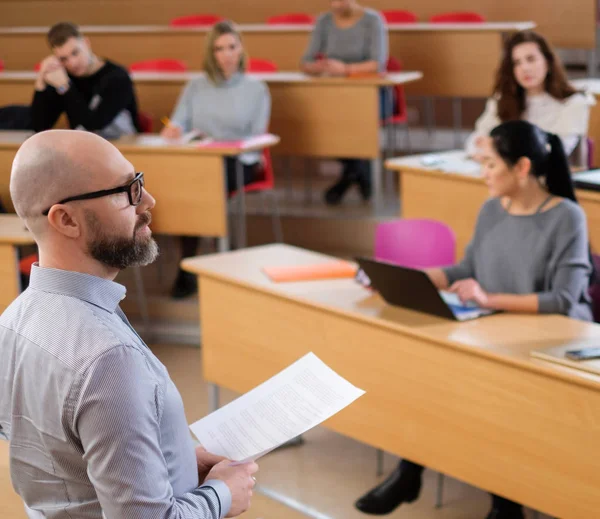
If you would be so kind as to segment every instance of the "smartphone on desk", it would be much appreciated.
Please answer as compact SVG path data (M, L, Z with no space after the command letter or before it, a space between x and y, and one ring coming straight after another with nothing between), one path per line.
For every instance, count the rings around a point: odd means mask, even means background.
M600 347L589 347L591 348L586 348L574 350L570 350L565 352L565 357L571 360L578 361L600 359Z

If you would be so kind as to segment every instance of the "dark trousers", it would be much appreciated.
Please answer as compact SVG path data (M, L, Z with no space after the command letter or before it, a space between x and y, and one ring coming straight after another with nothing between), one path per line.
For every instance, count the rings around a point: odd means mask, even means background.
M225 157L225 170L227 185L228 194L237 191L237 165L238 161L236 157ZM181 238L182 258L192 257L196 255L198 245L199 241L198 237L192 236L185 236ZM242 164L243 169L244 185L247 185L252 182L255 178L258 165L254 164L248 165Z

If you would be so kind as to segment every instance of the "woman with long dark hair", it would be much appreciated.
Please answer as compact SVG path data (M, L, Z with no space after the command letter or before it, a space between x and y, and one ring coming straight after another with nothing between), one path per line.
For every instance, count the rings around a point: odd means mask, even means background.
M456 293L462 302L474 302L484 308L519 313L542 314L560 314L592 322L592 309L588 291L593 275L585 213L577 202L566 157L561 140L557 135L547 133L527 121L511 121L494 128L481 144L482 173L491 195L479 213L473 238L461 262L448 268L427 270L428 274L436 287ZM420 492L423 467L404 459L395 471L382 483L357 501L356 506L361 511L378 515L389 513L402 503L416 501ZM524 519L521 505L493 495L492 509L487 519Z
M578 165L586 165L580 161L586 156L587 146L586 136L588 129L590 106L596 103L593 96L577 90L568 82L566 72L560 60L544 37L532 31L515 32L506 42L503 57L497 73L492 97L488 99L485 110L476 123L474 132L467 141L467 153L479 159L479 149L484 137L488 136L491 130L502 122L514 120L526 120L546 131L560 136L567 156L571 156L576 148L580 152L572 161Z

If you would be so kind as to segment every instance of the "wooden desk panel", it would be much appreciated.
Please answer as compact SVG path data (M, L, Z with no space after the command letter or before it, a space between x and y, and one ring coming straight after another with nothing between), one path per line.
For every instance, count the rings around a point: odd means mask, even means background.
M34 243L33 236L26 229L22 221L15 215L0 214L0 288L0 314L4 311L9 304L17 297L21 290L20 275L19 273L17 247L21 245L31 245Z
M270 130L281 137L281 145L273 149L273 154L325 158L350 157L376 159L379 155L379 114L380 110L379 85L387 85L420 80L420 73L409 72L391 75L384 78L307 80L301 74L265 74L256 76L267 81L272 97L272 112ZM133 74L140 109L153 117L155 132L162 128L161 117L171 114L185 85L195 74L184 74ZM30 104L32 95L34 74L29 72L0 74L0 106L11 104ZM67 126L63 118L62 124Z
M0 291L0 315L18 295L21 289L19 277L18 260L16 246L9 244L0 244L0 286L3 288ZM0 233L3 231L0 228Z
M391 452L560 518L592 517L600 503L597 482L600 458L590 456L600 430L600 377L531 359L530 349L561 344L576 339L600 338L600 327L556 316L520 316L498 315L466 323L456 323L388 306L351 280L303 283L271 284L261 271L262 266L304 264L323 261L323 256L284 246L268 246L185 262L186 269L200 274L200 303L203 332L204 375L207 380L237 392L246 392L310 350L355 385L368 391L365 396L324 425L338 432ZM233 307L245 310L230 314Z
M197 0L174 0L167 2L158 0L51 0L0 0L0 26L49 25L64 20L77 20L81 25L98 24L165 24L174 17L200 12L216 13L240 23L263 23L270 16L292 11L291 3L278 0L262 0L250 3L240 0L203 0L200 7ZM426 21L432 15L450 10L457 11L476 11L493 21L527 19L536 20L542 33L557 46L562 47L592 49L595 43L596 0L576 0L568 4L561 0L506 0L502 2L495 0L453 0L450 8L446 0L404 0L400 7L397 0L369 0L368 7L381 10L404 9L415 12L421 21ZM327 9L327 4L320 0L303 0L300 10L316 16Z
M144 150L123 152L127 159L134 164L137 171L143 171L147 190L158 200L152 212L153 222L151 226L155 234L209 236L223 237L228 235L224 169L222 156L211 156L201 157L191 154L150 154ZM221 196L214 195L222 192Z

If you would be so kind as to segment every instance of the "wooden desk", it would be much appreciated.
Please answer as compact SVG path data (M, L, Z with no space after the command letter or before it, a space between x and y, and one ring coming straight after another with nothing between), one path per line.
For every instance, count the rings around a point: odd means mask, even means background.
M473 234L478 213L482 205L489 196L489 192L478 172L473 170L472 161L468 161L463 150L435 154L445 161L438 166L427 167L423 165L422 158L429 155L419 155L386 161L386 167L398 172L401 184L400 197L401 217L406 218L432 218L446 223L454 230L457 240L457 258L461 258ZM587 216L590 239L593 249L600 247L600 193L584 189L576 189L577 197ZM471 172L467 174L464 170L464 163L471 164Z
M239 393L246 392L311 350L349 381L366 390L365 396L325 424L335 431L386 450L562 519L594 517L600 505L598 486L600 457L594 455L600 430L600 377L530 358L530 350L578 339L600 339L600 326L556 316L497 315L460 324L390 306L351 280L273 284L261 271L264 266L309 264L333 258L283 245L274 245L183 261L184 268L199 275L204 379Z
M9 304L18 296L21 291L21 286L18 262L18 247L21 246L34 244L33 236L26 229L22 221L15 215L0 214L0 286L2 289L0 292L0 314L4 311Z
M272 113L270 130L281 137L281 145L274 149L274 154L328 158L336 157L377 158L380 150L379 139L379 88L419 81L424 76L419 72L405 72L378 77L349 79L331 78L313 79L299 73L251 74L256 78L266 82L269 87L272 98ZM132 77L136 88L140 109L153 115L156 131L162 127L159 119L171 113L186 83L202 73L159 74L155 73L133 73ZM27 71L15 72L0 72L0 106L11 104L31 104L35 73Z
M147 190L158 199L153 214L152 231L158 234L217 237L220 250L226 250L230 247L227 220L227 199L223 161L224 156L233 156L245 151L255 151L277 145L279 137L272 135L260 144L225 149L205 148L193 144L180 146L157 143L156 136L141 136L123 139L113 142L138 171L144 171ZM8 190L11 166L15 153L30 133L26 132L0 132L0 198L9 201ZM6 210L14 210L10 202Z
M331 78L313 79L299 73L252 74L257 78L266 82L271 92L272 104L270 131L281 137L281 145L274 148L274 154L304 157L330 158L349 157L367 159L372 162L374 199L376 211L382 200L382 170L380 160L380 88L401 84L405 84L422 79L421 72L404 72L380 77L356 78L351 79ZM171 113L185 84L200 73L170 74L136 73L132 75L136 87L140 108L152 114L156 129L161 128L160 117ZM0 72L0 106L10 104L27 104L31 102L35 74L31 72Z
M536 26L531 22L503 22L478 24L398 24L389 26L390 55L401 59L406 70L423 70L424 81L407 87L408 94L447 97L488 97L493 87L493 77L501 56L502 42L506 34ZM201 70L203 61L204 41L208 28L175 28L155 26L90 26L81 28L91 39L95 52L125 66L140 60L170 57L184 60L192 70ZM297 70L308 43L312 26L299 26L241 25L245 46L251 57L267 58L275 62L281 70ZM34 66L49 53L46 41L47 27L18 27L0 29L0 48L12 49L2 57L7 70L33 70Z
M588 133L588 137L592 140L594 144L593 167L600 167L600 80L596 79L580 79L580 80L571 81L577 88L586 90L593 94L596 98L596 106L591 107Z

